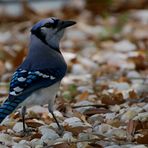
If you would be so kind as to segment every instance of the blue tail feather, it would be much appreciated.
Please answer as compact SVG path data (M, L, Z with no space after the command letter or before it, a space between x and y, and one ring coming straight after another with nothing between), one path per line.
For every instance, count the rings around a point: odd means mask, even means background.
M0 123L10 114L16 109L19 103L20 102L16 103L15 103L11 101L10 102L8 98L0 107Z

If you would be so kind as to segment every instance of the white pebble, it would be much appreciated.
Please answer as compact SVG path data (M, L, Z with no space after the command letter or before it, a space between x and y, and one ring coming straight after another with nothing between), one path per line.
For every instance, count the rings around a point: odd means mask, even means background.
M23 131L23 123L22 122L18 122L14 125L13 130L18 133L22 131ZM27 125L25 124L26 129L27 127Z
M36 139L31 140L30 143L33 148L37 146L38 145L42 145L42 143L40 139L34 138Z
M76 111L83 113L84 111L86 111L87 109L94 108L91 106L93 103L89 101L87 101L88 100L80 101L81 102L75 103L75 105L74 106L85 106L85 107L79 107L79 108L75 108ZM87 105L90 105L90 106L87 106ZM86 106L85 105L86 105Z
M76 75L85 74L87 73L83 66L80 64L74 64L72 67L72 74Z
M118 51L125 52L132 51L136 49L136 45L132 43L127 40L124 40L120 41L114 44L113 49L117 50Z
M105 148L121 148L121 146L117 145L112 145L104 147Z
M16 143L18 144L15 144L11 147L14 148L31 148L31 146L24 144Z
M148 121L148 112L142 112L144 113L139 113L138 116L135 117L134 120L144 121Z
M39 130L43 136L41 137L41 141L45 142L49 140L54 140L58 138L59 138L59 136L55 131L51 129L46 126L42 126L38 128L40 129Z
M70 117L72 118L68 118L64 120L64 124L68 124L68 125L73 127L84 126L83 122L81 122L81 120L79 118L75 117Z
M93 129L96 133L104 135L104 134L108 134L106 133L112 129L112 128L113 127L107 124L103 124L105 123L102 124L97 126Z
M116 89L120 91L127 90L130 88L129 84L124 82L119 83L115 82L114 81L111 85L110 83L110 87Z
M128 110L125 114L122 115L121 120L126 121L127 121L134 118L138 113L136 111L132 110Z
M111 120L109 119L114 119L115 117L115 113L107 113L103 115L106 117L104 118Z
M12 136L8 135L9 134L0 133L0 142L4 143L6 145L13 145L14 143L13 138L12 140Z
M148 104L147 104L145 105L144 105L143 109L148 112Z
M121 148L121 146L117 145L113 145L111 146L107 146L103 148Z
M72 134L73 133L69 132L66 131L63 136L63 139L70 142L73 138Z
M122 138L126 138L127 134L126 130L118 129L113 129L112 131L112 135L117 137L121 139Z

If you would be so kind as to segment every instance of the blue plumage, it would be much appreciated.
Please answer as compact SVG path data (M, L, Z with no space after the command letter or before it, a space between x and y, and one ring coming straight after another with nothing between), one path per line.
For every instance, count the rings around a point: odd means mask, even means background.
M46 72L46 73L42 71L30 71L19 69L15 72L15 73L12 78L12 80L10 84L10 90L9 94L10 94L9 98L11 98L11 96L17 96L22 95L22 93L26 91L30 86L33 87L33 85L37 85L35 84L41 82L39 81L44 81L46 78L46 82L50 81L50 83L56 82L55 81L56 78L58 81L58 78L57 78L49 73L50 72ZM51 78L52 76L52 80Z
M59 42L63 35L64 29L69 26L70 26L76 23L72 21L62 21L58 19L54 18L49 18L40 21L33 26L31 32L31 38L29 48L29 52L26 58L13 75L10 84L9 96L0 107L0 124L5 117L12 113L15 109L23 104L25 105L27 104L31 105L38 104L42 104L49 103L49 110L52 114L55 119L55 117L52 111L52 108L57 90L58 90L59 84L62 79L66 73L67 66L63 57L59 49ZM25 126L24 127L25 130Z
M33 31L38 29L42 27L46 24L50 24L48 23L52 24L57 23L58 19L54 18L47 18L45 19L44 19L38 22L33 26L31 30Z

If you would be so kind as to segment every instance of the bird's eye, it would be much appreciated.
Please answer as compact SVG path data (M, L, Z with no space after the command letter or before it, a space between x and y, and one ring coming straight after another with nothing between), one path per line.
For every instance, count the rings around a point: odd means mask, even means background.
M43 26L49 28L53 27L51 23L47 23Z

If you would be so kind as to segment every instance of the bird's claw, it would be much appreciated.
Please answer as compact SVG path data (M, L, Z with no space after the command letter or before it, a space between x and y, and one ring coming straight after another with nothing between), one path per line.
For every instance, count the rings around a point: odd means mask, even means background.
M35 130L32 128L28 128L19 132L20 136L24 136L22 137L27 136L28 136Z
M58 129L58 132L57 133L61 136L62 136L64 132L64 129L61 125Z

